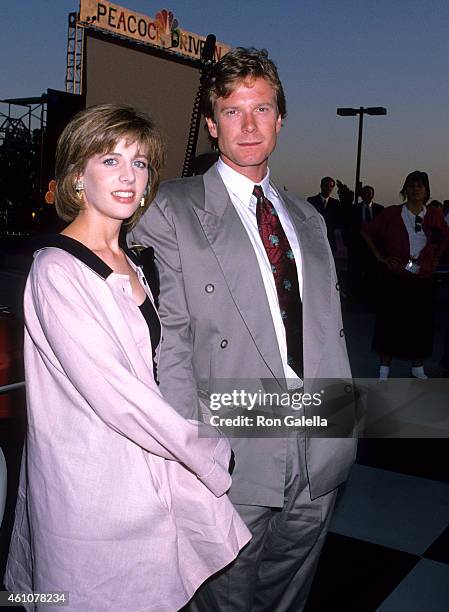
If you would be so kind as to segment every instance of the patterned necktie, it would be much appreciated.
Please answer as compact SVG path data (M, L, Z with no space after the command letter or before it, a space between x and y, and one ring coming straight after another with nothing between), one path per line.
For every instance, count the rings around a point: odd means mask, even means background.
M287 350L287 358L288 364L301 379L303 375L302 317L302 304L299 289L297 271L294 255L273 204L266 198L260 185L255 185L253 193L257 200L256 216L260 235L270 263L275 282L281 314L286 332Z

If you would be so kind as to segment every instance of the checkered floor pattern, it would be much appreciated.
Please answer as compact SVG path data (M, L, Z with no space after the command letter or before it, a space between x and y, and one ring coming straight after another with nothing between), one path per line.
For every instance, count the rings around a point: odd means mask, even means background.
M346 484L340 490L332 525L325 544L305 612L449 612L449 439L367 439L359 441L357 461ZM359 306L348 308L343 304L344 323L351 365L354 377L378 377L378 357L370 351L370 341L375 319L374 314ZM436 375L442 351L443 334L448 324L449 285L438 288L433 357L426 362L426 369L430 376ZM394 361L391 374L396 377L409 377L410 363Z
M358 460L347 483L340 492L331 528L326 541L305 612L449 612L449 440L362 440L359 447Z

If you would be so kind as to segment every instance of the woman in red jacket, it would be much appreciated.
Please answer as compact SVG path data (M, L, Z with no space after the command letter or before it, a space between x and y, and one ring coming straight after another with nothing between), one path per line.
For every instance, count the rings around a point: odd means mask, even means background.
M431 355L433 342L433 311L434 295L433 276L440 257L449 239L449 230L440 209L425 207L430 197L430 188L427 172L415 171L408 175L400 193L405 201L402 205L388 207L370 223L363 227L362 233L371 251L382 266L382 284L372 348L380 354L381 363L379 375L381 379L388 378L392 356L412 361L412 377L427 378L423 368L423 360Z

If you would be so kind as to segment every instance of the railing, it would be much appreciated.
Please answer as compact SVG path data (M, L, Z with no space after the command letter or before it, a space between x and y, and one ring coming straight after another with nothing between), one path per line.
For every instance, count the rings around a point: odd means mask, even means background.
M11 391L17 390L25 387L25 381L21 381L19 382L13 383L5 385L0 386L0 395L3 394L7 393Z
M26 409L25 390L25 381L21 381L17 382L0 385L0 423L5 423L11 420L21 419L25 413Z
M25 384L23 370L23 351L21 334L22 324L20 320L12 308L6 306L0 305L0 420L3 421L8 419L17 417L23 413L25 397L24 396Z

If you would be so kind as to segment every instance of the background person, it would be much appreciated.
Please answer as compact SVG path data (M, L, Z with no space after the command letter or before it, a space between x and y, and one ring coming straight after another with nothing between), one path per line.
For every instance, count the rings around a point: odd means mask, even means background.
M443 214L446 222L449 226L449 200L444 200L443 205Z
M444 206L443 203L439 201L434 199L435 200L430 201L427 205L428 208L432 207L442 209L442 211Z
M385 208L373 201L375 192L373 186L365 185L361 190L361 201L349 209L348 220L348 259L349 293L351 300L359 301L363 300L369 309L374 309L377 300L378 290L378 264L361 233L361 229L364 224L373 221Z
M35 256L25 291L25 365L27 389L28 429L5 584L11 591L38 592L69 591L70 610L154 610L171 612L183 606L202 582L231 561L250 536L225 494L229 486L229 443L212 428L198 424L184 419L164 400L154 379L152 363L161 339L160 325L143 272L118 244L121 223L128 218L132 226L149 205L156 191L163 158L161 138L149 117L128 107L101 105L78 114L66 127L58 142L56 161L56 211L69 225Z
M332 252L335 253L337 249L337 245L336 230L342 228L342 212L340 203L337 199L332 197L331 195L336 185L336 181L331 177L327 176L322 178L320 184L320 193L314 196L307 197L307 201L311 203L324 218L327 230L327 235Z
M440 257L449 239L449 231L440 209L424 206L431 196L428 176L425 172L414 171L406 177L401 193L405 204L388 207L370 223L365 224L362 229L363 236L376 259L382 264L382 282L372 348L379 353L381 361L379 378L388 378L392 356L412 361L411 375L417 378L427 378L423 368L423 361L432 354L434 294L433 276Z

